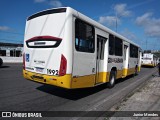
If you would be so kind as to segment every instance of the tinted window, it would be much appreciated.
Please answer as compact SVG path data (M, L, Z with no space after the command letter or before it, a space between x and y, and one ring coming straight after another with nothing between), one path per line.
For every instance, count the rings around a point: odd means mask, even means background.
M130 44L130 57L137 58L138 58L138 47L134 46L135 45Z
M116 37L115 38L115 55L118 56L122 56L122 40Z
M114 36L110 34L109 37L109 54L111 55L122 56L122 47L123 43L122 45L122 40L117 37Z
M77 51L86 52L93 53L95 49L95 46L94 41L95 43L94 36L94 27L78 19L76 19L75 24L75 47Z
M53 9L40 12L33 15L28 18L27 21L40 16L51 14L55 13L59 13L66 12L66 8L61 8L57 9Z
M0 56L6 56L6 50L0 50Z
M113 48L115 48L114 43L115 45L114 36L110 34L109 37L109 53L110 55L114 55L114 53L115 49Z

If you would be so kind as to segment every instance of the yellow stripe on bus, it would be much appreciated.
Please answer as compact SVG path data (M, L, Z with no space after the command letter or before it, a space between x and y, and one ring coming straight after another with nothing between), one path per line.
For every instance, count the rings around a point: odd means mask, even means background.
M37 82L47 84L61 87L66 88L71 88L71 80L72 76L69 74L63 75L65 76L54 76L44 75L36 73L31 72L24 70L23 69L23 74L24 78ZM43 79L35 78L33 76L43 77Z
M46 84L57 86L70 89L79 88L93 87L97 84L100 83L104 83L109 82L109 80L110 72L100 72L98 73L98 77L96 81L95 80L96 76L95 74L83 76L79 76L75 77L73 77L73 79L71 74L67 74L63 76L56 76L44 75L27 71L25 70L23 70L23 75L25 79L26 77L26 79L41 83ZM116 79L126 77L128 75L134 74L135 70L135 68L131 68L129 69L117 70L117 72ZM126 76L123 75L126 74Z

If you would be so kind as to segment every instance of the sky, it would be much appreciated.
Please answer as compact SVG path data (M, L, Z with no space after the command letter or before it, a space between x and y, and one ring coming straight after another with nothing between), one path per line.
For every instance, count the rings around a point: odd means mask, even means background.
M124 36L136 43L140 45L143 50L149 49L152 50L160 50L160 12L159 8L160 4L160 0L0 0L0 42L23 43L25 26L26 19L31 15L40 11L47 9L60 7L64 7L68 6L73 8L78 11L103 25Z

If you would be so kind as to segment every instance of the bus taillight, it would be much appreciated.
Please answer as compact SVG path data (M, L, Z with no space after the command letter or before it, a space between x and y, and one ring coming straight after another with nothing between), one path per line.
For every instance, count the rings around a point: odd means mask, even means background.
M23 53L23 68L25 71L25 53Z
M62 76L66 74L67 65L67 61L65 57L63 56L65 55L61 55L61 60L59 72L59 76Z

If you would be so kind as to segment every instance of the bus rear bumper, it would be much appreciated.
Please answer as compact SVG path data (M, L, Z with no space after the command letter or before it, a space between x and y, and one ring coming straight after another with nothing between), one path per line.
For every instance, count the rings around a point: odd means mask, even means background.
M41 83L46 84L52 85L65 88L70 89L71 89L71 78L72 78L71 74L67 74L63 76L53 76L41 74L36 73L25 70L23 70L23 74L24 78L29 80Z
M152 64L140 64L143 66L147 66L154 67L156 65Z

